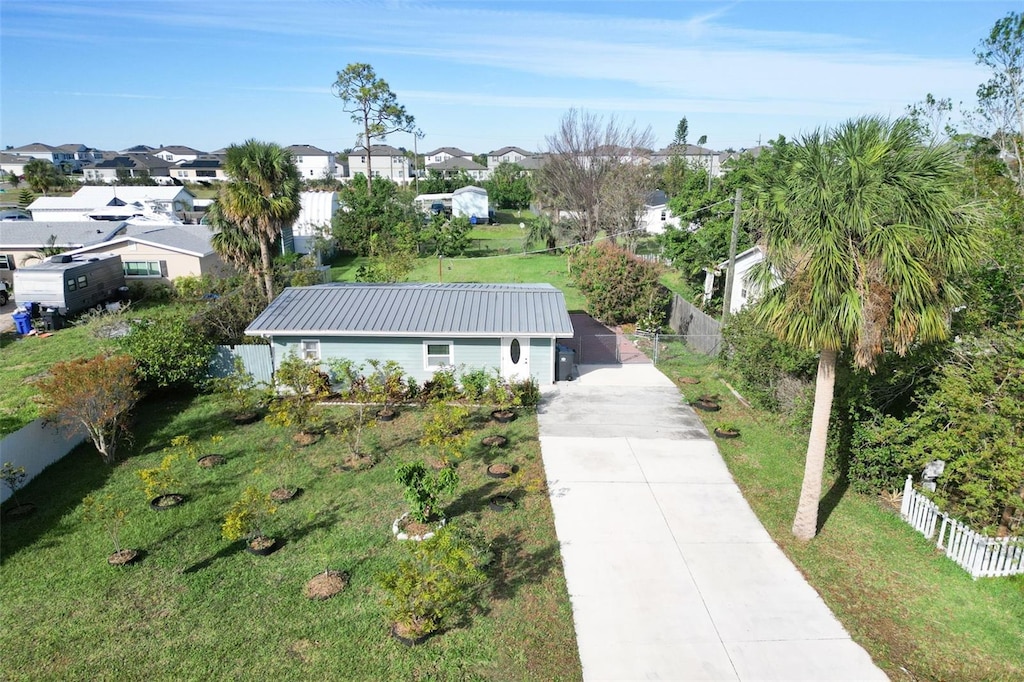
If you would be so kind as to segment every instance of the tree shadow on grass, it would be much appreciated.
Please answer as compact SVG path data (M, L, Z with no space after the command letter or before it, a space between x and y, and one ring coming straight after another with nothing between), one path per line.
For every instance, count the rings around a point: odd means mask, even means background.
M447 517L452 518L465 514L472 514L481 512L488 508L488 500L496 491L501 484L496 480L474 488L464 490L461 495L447 507Z
M33 502L36 506L35 514L16 521L3 520L0 535L0 565L22 550L32 546L45 534L52 541L61 536L75 532L76 524L66 523L62 525L62 518L80 504L84 497L102 488L106 483L113 471L111 467L104 464L90 441L86 441L72 450L68 455L50 465L17 493L17 500L22 503ZM10 499L3 506L5 511L14 505L14 499Z
M507 600L513 598L519 589L526 585L543 582L546 577L561 565L559 543L554 542L532 552L523 551L523 542L515 535L510 533L498 535L491 544L494 560L490 569L492 576L491 595L494 599Z
M827 493L819 502L817 522L817 532L820 533L826 524L831 515L845 494L849 487L849 479L845 476L840 476L833 484Z

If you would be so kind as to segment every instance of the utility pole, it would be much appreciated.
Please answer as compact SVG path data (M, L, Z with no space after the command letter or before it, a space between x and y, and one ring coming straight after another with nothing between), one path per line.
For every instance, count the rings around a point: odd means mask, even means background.
M723 310L721 318L722 325L725 324L730 313L730 307L734 282L734 278L736 254L740 221L740 214L742 194L741 188L737 188L734 200L734 211L729 254L724 295Z

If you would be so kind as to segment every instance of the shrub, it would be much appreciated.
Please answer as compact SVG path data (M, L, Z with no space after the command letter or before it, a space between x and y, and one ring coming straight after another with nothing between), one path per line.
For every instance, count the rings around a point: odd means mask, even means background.
M470 437L465 431L470 410L461 406L455 406L445 402L434 402L430 408L424 426L424 433L420 441L421 445L428 446L436 448L440 461L445 464L461 457Z
M424 523L430 520L438 513L441 496L453 494L459 484L459 477L455 470L449 467L445 467L438 471L430 471L422 461L401 463L395 470L395 481L404 487L403 496L410 506L410 515L415 521Z
M234 502L226 514L221 530L223 537L231 542L243 539L251 539L262 535L267 519L276 512L276 508L273 504L269 494L262 492L254 486L249 486L243 492L238 500Z
M205 295L215 290L214 279L209 275L202 275L200 276L190 275L175 278L172 283L174 292L177 297L184 300L192 300L201 298Z
M659 282L660 266L636 257L625 250L608 242L576 250L571 260L571 278L587 299L591 314L596 318L608 324L617 324L635 321L648 314L662 314L667 309L670 299L670 292Z
M471 401L478 401L483 398L489 382L491 374L487 369L481 368L465 372L460 376L459 381L464 397Z
M104 462L111 465L115 461L119 442L127 435L128 417L139 397L137 386L137 365L133 359L125 355L113 355L58 363L51 368L50 376L37 383L40 392L41 412L43 418L65 427L73 428L84 427Z
M422 389L419 393L420 400L425 403L436 401L448 401L456 399L459 395L458 385L455 376L456 369L451 366L438 367L431 379L424 382Z
M207 338L202 329L198 328L184 315L177 314L170 317L154 321L136 323L132 325L130 333L119 340L119 348L134 359L138 366L138 373L143 385L149 388L180 388L201 389L207 384L209 377L209 364L214 352L214 344Z
M0 471L0 478L11 492L11 496L15 503L15 505L19 505L16 494L23 484L26 478L26 472L23 466L15 466L10 462L4 462Z
M139 470L138 475L143 485L143 492L147 499L151 500L162 495L171 494L179 483L179 479L176 472L176 463L180 457L178 453L167 451L159 466Z
M449 529L445 528L426 541L408 544L408 555L397 568L382 575L379 581L386 594L385 601L387 616L399 635L412 638L424 637L458 621L471 609L486 578L480 566L481 548Z
M107 492L105 495L91 494L85 497L82 502L83 516L86 521L93 522L102 528L113 544L115 553L122 551L120 539L121 531L127 517L127 510L121 505L116 504L113 494Z
M762 408L774 411L780 410L779 389L786 377L792 377L802 381L812 381L816 373L817 357L813 351L801 350L780 341L773 335L757 326L752 311L747 309L730 316L728 324L723 328L724 348L721 358L723 365L738 375L745 395Z
M514 400L520 405L527 407L535 407L539 404L541 397L540 388L536 381L532 377L511 382L510 387L515 397Z
M224 396L230 403L236 415L247 415L256 413L269 403L272 397L272 390L264 383L256 382L252 374L246 370L244 363L240 357L235 357L232 371L229 375L213 380L214 390Z

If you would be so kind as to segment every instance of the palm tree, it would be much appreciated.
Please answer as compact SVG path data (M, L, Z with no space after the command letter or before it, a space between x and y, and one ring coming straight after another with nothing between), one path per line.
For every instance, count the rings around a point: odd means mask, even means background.
M964 272L979 255L978 207L960 202L958 166L951 147L922 145L910 120L867 117L847 121L835 129L811 133L794 146L782 173L757 178L756 211L762 223L767 256L762 272L764 297L756 311L759 321L783 341L820 351L812 421L799 504L792 531L798 538L808 540L817 533L818 506L838 354L851 349L855 366L873 371L878 357L888 349L904 355L914 343L935 341L947 336L949 317L961 295L951 278Z
M226 222L235 226L240 233L258 243L260 256L260 272L263 278L268 302L272 302L274 297L274 282L271 250L285 227L296 220L300 212L301 177L290 153L278 145L250 139L240 145L231 145L227 150L224 169L230 180L221 187L218 197L219 214Z
M53 163L42 159L34 158L26 163L23 169L23 178L28 185L36 192L46 194L50 188L61 185L63 181L63 176Z
M523 237L523 248L524 252L530 249L532 245L538 242L542 242L547 250L553 252L557 246L557 241L562 231L561 226L553 221L550 216L546 214L542 214L536 219L529 222L527 230Z
M211 238L211 245L216 253L225 260L241 270L247 271L257 281L261 280L262 270L262 264L260 248L258 243L254 236L243 231L235 224L225 218L219 202L214 202L206 213L206 221L214 233Z

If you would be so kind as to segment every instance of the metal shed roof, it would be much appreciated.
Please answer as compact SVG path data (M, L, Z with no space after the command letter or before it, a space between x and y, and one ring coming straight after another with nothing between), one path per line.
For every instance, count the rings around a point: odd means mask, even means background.
M562 292L549 284L338 284L286 288L247 328L246 334L266 336L300 334L379 336L407 336L412 335L456 337L510 335L545 337L568 337L574 334Z

